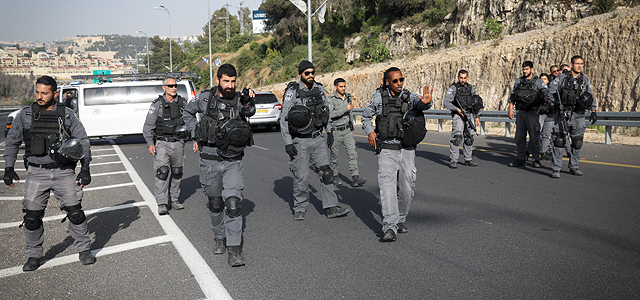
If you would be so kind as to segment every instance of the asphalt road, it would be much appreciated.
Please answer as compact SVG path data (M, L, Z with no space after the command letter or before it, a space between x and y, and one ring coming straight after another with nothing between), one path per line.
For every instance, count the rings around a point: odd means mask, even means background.
M56 201L52 198L46 213L45 250L48 262L35 272L23 273L20 268L26 259L22 234L17 227L22 217L19 200L22 186L0 188L0 254L0 288L3 299L87 299L194 299L231 297L237 299L400 299L591 298L628 299L640 297L640 205L639 198L640 152L636 146L587 144L583 148L582 177L569 175L566 161L560 179L551 179L548 160L543 169L506 167L515 150L513 139L496 136L477 136L474 154L478 167L448 168L448 133L429 132L423 144L418 147L416 162L418 173L415 196L407 223L410 232L400 235L395 243L381 243L381 215L377 182L377 160L360 129L356 131L360 174L369 180L364 187L351 189L346 154L343 150L340 160L341 178L345 184L336 190L341 203L354 211L347 217L336 219L326 219L319 198L320 179L312 177L310 188L312 194L305 221L294 221L292 217L292 178L280 133L257 130L255 137L256 146L247 149L245 159L245 189L243 202L245 267L232 268L227 265L227 255L212 255L213 241L205 199L198 180L198 162L195 154L188 150L181 199L186 209L158 217L152 194L154 175L152 161L140 137L93 142L92 183L86 189L83 205L88 212L89 225L98 262L92 266L82 266L72 245Z

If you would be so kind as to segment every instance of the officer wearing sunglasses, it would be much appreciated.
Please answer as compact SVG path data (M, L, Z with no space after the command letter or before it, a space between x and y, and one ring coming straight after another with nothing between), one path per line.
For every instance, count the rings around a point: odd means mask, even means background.
M305 219L306 207L309 202L309 167L313 166L322 181L321 194L322 204L328 218L335 218L348 214L351 209L340 207L334 190L333 181L334 175L330 166L329 155L329 148L333 142L331 123L329 117L329 103L323 86L314 80L316 71L311 61L303 60L298 66L300 78L298 82L290 83L286 89L281 114L281 130L285 143L285 150L290 158L289 166L294 176L293 192L294 200L294 220L301 221ZM327 138L320 134L326 128Z
M413 111L430 109L433 89L429 90L429 86L424 86L422 96L402 88L405 80L400 69L391 66L384 74L383 86L375 91L369 104L365 106L362 115L363 130L368 134L368 144L375 149L378 154L378 181L380 188L380 195L383 218L382 236L382 242L392 242L396 240L397 233L407 233L408 229L405 224L410 206L414 193L416 178L415 157L415 145L407 146L402 143L402 133L397 129L402 128L403 116ZM372 123L373 117L377 117L375 129Z

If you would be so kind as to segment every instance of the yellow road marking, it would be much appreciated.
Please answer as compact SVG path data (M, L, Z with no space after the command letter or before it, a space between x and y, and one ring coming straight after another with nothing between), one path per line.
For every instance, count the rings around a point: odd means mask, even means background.
M621 167L636 168L640 169L640 165L634 165L604 162L588 160L581 159L580 162L582 163L586 163L604 165ZM498 153L505 154L513 155L514 153L510 152L495 150L476 148L471 149L477 151ZM448 148L451 146L449 145L438 144L422 142L420 144L432 146L444 147ZM354 134L354 136L369 138L364 135L358 135ZM568 158L563 158L563 161L568 161Z

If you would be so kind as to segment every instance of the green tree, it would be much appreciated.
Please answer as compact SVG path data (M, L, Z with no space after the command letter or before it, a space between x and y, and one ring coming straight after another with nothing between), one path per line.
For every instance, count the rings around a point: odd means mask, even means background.
M167 72L170 70L166 69L170 66L170 54L169 39L162 39L158 36L153 36L150 40L154 47L154 50L150 57L150 68L151 72ZM174 68L183 61L184 57L183 51L176 41L172 41L171 52L173 60L173 64Z
M211 26L212 34L211 38L212 52L218 52L226 46L226 23L227 9L223 6L222 8L214 12L209 22ZM195 46L197 51L200 53L209 55L209 27L206 23L203 28L203 34L198 37L199 44ZM235 15L229 14L229 25L230 37L237 35L240 31L240 23Z

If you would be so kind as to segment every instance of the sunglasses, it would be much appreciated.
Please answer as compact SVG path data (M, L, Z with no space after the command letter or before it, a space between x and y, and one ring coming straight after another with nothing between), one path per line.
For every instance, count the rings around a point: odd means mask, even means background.
M305 76L314 75L315 75L316 71L314 70L312 71L305 71L304 74Z
M393 81L391 82L395 84L399 82L397 81L401 82L404 82L405 77L404 79L403 77L402 78L391 80Z
M557 73L560 71L556 70L553 70L552 73Z
M169 85L165 85L166 87L171 88L176 88L179 86L176 84L171 84Z

